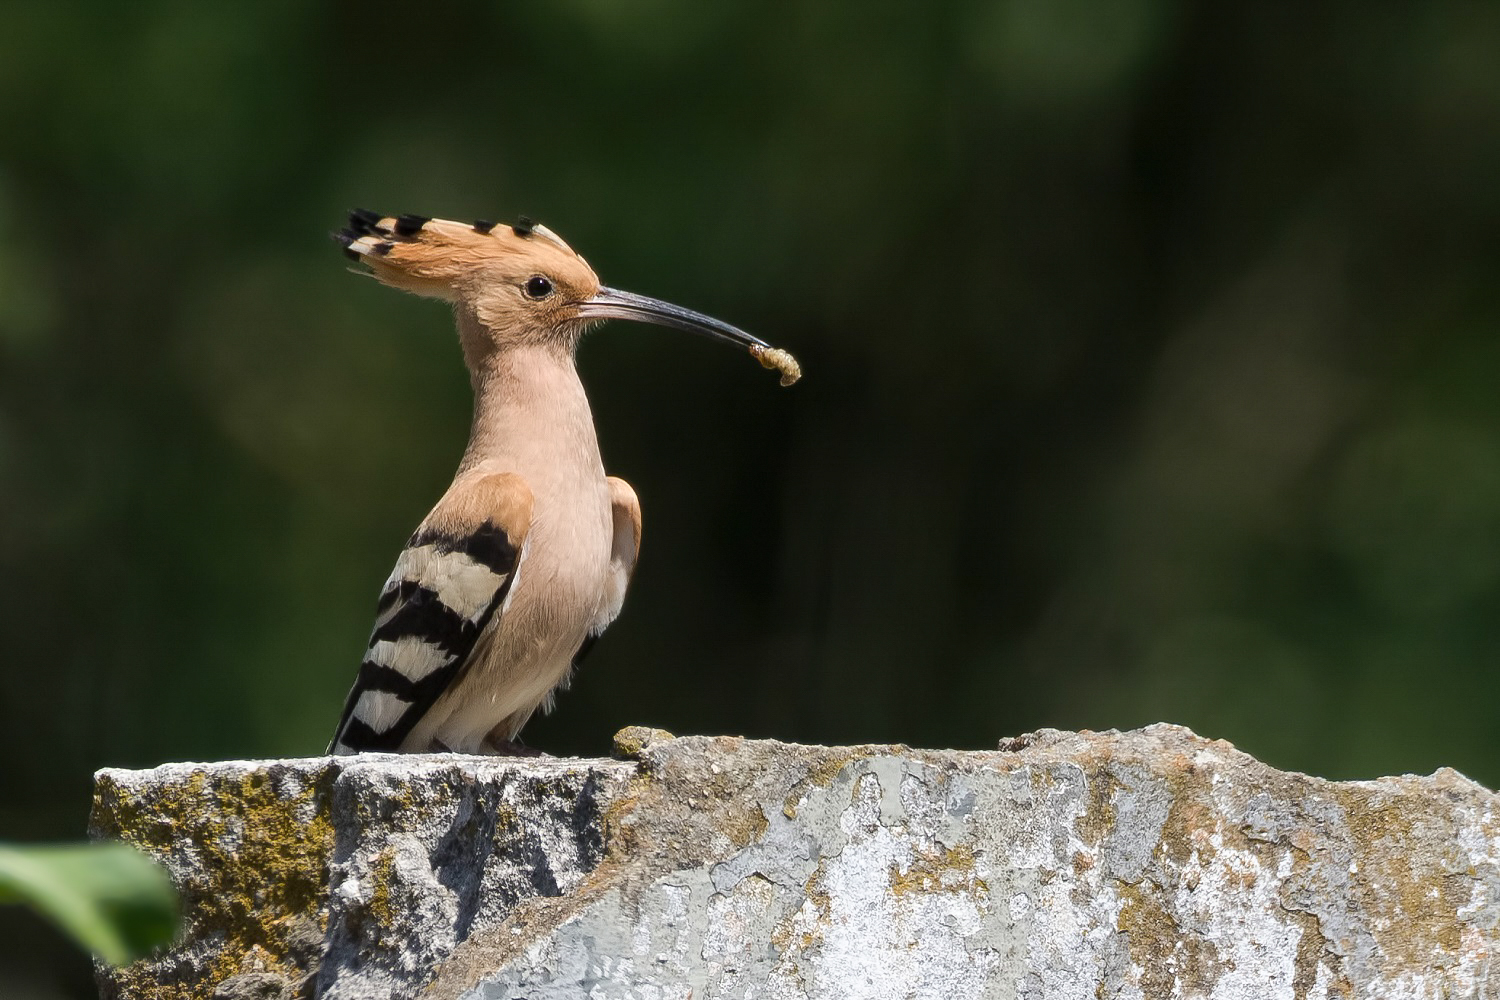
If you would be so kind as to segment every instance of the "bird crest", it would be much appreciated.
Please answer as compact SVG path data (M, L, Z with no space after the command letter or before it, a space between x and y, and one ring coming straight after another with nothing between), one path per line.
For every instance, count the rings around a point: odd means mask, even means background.
M509 277L531 270L548 272L558 270L585 285L598 283L587 263L550 229L523 215L512 227L484 220L464 223L415 215L384 216L358 208L350 213L346 227L332 235L348 257L368 266L372 274L383 283L422 295L452 300L464 297L465 291L487 279Z

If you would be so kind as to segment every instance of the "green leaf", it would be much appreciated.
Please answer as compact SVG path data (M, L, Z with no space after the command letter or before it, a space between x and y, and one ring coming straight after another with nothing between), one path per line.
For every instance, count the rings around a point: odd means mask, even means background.
M160 866L132 847L119 843L24 846L0 844L0 903L22 903L51 918L82 946L112 965L124 964L173 939L177 928L177 896L168 876Z

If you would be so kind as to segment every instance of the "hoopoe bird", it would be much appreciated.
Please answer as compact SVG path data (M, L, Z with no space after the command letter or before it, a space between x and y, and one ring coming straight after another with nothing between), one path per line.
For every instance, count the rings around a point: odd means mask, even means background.
M471 431L453 482L410 537L380 595L373 632L328 752L341 754L368 751L518 753L517 736L538 707L550 711L554 694L621 609L641 544L641 507L631 485L604 472L591 411L574 363L575 349L588 326L608 317L640 321L707 335L747 350L789 384L801 374L792 356L731 325L671 304L602 286L587 262L547 228L523 218L515 227L355 211L336 240L385 285L451 302L475 399Z

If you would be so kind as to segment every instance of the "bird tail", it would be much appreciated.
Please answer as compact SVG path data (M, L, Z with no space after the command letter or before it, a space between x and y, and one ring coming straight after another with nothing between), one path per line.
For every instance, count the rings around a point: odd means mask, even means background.
M466 285L484 274L487 262L524 249L523 239L535 233L561 243L550 231L524 218L513 227L480 220L469 224L408 214L389 218L366 210L351 211L346 228L332 235L349 257L368 266L375 277L385 284L421 295L456 301L462 294Z

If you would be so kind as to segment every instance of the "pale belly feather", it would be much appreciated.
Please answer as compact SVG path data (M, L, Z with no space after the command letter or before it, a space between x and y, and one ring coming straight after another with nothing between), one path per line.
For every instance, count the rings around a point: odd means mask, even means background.
M500 722L519 716L521 721L545 701L570 672L573 657L598 617L603 601L613 534L608 489L602 479L560 497L537 497L532 523L506 603L490 622L456 683L441 697L406 742L411 749L425 749L434 739L454 752L480 752L485 739Z

